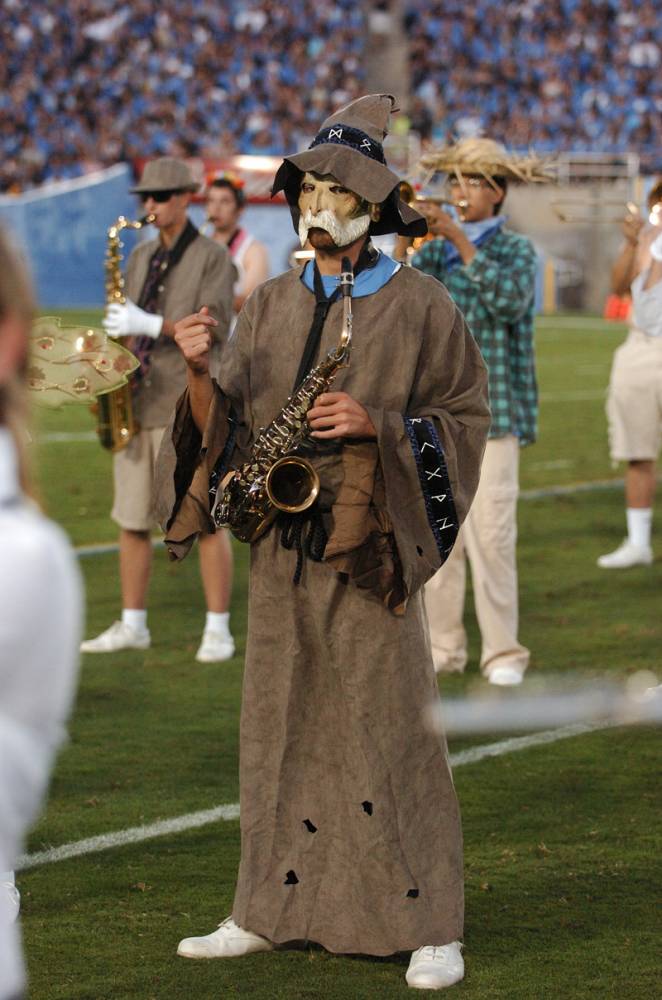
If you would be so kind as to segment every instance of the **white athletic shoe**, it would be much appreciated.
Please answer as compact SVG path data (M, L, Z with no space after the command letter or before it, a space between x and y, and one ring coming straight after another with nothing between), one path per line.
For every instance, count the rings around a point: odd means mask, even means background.
M111 626L95 638L81 642L80 651L84 653L100 653L113 652L126 649L139 649L143 650L149 648L151 640L149 629L137 631L119 620L114 622Z
M508 663L494 665L487 675L488 683L500 686L515 686L521 684L523 679L523 673L521 669Z
M456 941L447 945L441 946L425 946L420 948L412 953L409 966L405 978L408 985L414 988L436 990L451 986L464 978L464 963L462 955L460 942Z
M199 662L216 662L230 659L234 655L235 649L235 644L232 636L228 631L222 632L209 630L205 630L203 634L201 644L196 654L196 660Z
M193 937L184 939L179 943L177 954L183 957L195 959L205 959L238 957L252 953L272 951L275 947L270 941L250 931L242 929L230 917L223 921L215 932L203 937Z
M20 894L14 883L13 878L9 879L5 879L0 880L0 912L5 920L9 922L15 922L18 918L20 907Z
M653 561L653 554L650 546L639 546L633 544L626 538L621 545L614 551L599 557L596 564L601 568L614 569L627 568L638 565L650 565Z

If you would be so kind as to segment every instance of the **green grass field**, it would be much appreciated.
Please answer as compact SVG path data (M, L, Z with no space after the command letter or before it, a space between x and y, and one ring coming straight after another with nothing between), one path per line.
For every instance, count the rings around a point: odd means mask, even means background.
M451 994L467 1000L559 1000L569 998L656 998L654 874L659 853L656 763L657 731L620 727L457 767L455 777L463 813L466 856L466 978ZM205 827L25 870L19 877L32 1000L215 1000L232 996L265 1000L366 1000L411 996L404 983L405 955L383 960L332 956L314 947L226 962L196 963L175 958L176 942L185 935L209 932L230 910L239 851L239 822L219 821ZM204 617L195 556L173 568L157 550L151 597L152 648L147 652L85 658L70 740L59 758L46 811L30 838L30 852L238 801L238 717L246 616L247 550L237 544L232 619L238 654L226 665L199 665L193 660ZM532 649L531 676L589 682L606 674L621 679L640 669L659 671L662 625L660 617L661 563L615 575L597 569L595 559L619 543L624 531L623 492L617 488L523 499L520 506L521 639ZM624 328L594 319L563 317L538 321L538 357L542 404L540 442L522 454L523 491L613 479L623 473L610 467L603 410L611 356ZM95 442L65 437L94 429L89 413L74 407L37 414L35 460L44 505L77 545L112 541L110 459ZM118 616L119 600L115 555L81 559L87 594L87 635L95 634ZM478 638L470 602L466 611L473 659L465 676L441 680L442 697L483 689L476 665ZM503 734L452 740L450 752L503 738Z

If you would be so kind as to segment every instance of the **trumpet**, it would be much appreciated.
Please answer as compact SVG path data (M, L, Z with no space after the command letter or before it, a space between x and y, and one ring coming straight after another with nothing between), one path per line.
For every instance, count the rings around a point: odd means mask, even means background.
M573 198L565 200L558 200L551 203L551 208L559 220L564 223L587 224L595 223L606 224L615 224L623 221L624 215L635 216L640 214L638 206L633 202L624 203L617 199L611 199L593 200L589 198Z
M464 218L468 204L467 199L461 199L456 202L444 196L436 194L425 194L416 190L410 182L402 179L399 186L399 198L408 205L418 205L425 202L439 206L444 205L451 206L455 208L461 221L465 221Z

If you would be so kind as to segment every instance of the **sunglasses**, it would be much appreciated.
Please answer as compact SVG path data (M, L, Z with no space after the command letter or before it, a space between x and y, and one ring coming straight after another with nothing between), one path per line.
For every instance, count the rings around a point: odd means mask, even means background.
M157 203L162 204L168 202L174 195L182 193L180 188L171 190L148 192L140 192L140 199L143 204L149 199L153 199Z

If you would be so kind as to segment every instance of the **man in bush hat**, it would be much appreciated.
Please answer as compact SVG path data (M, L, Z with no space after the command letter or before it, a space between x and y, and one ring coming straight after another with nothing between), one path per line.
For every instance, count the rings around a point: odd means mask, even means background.
M140 182L131 190L140 196L146 215L153 215L158 238L138 244L129 257L125 278L126 304L108 304L103 326L112 337L130 337L128 345L141 360L133 388L133 403L140 430L127 446L113 456L115 498L111 516L120 527L121 618L95 638L82 642L82 653L111 653L127 649L148 649L151 639L147 623L147 593L152 559L151 532L155 522L152 500L154 462L168 418L186 383L186 366L174 340L174 323L204 303L219 325L215 328L213 358L215 364L231 318L233 269L227 250L201 235L186 216L191 197L198 187L187 164L168 156L146 163ZM208 614L197 659L203 661L225 660L234 654L234 644L229 630L228 611L232 570L228 542L221 535L201 537L200 564Z
M404 950L413 952L406 980L413 987L437 989L462 979L463 880L460 819L443 739L424 726L425 708L438 697L423 612L422 585L446 557L475 490L488 421L485 366L460 314L439 282L372 250L371 233L425 233L425 220L398 199L399 178L386 167L382 146L394 101L386 94L359 98L327 120L307 151L286 158L276 176L273 192L284 190L301 243L310 240L316 259L259 287L243 308L216 384L209 375L208 354L214 322L200 311L177 324L176 338L189 367L189 383L162 451L162 504L171 554L182 555L197 532L214 530L209 511L209 482L252 457L256 434L276 419L307 373L338 346L344 319L339 287L343 257L355 271L351 359L306 413L310 434L305 453L320 478L319 496L308 515L276 525L252 542L249 615L240 748L242 855L232 914L210 935L182 940L178 954L193 959L238 956L301 938L317 942L331 952L382 955Z

